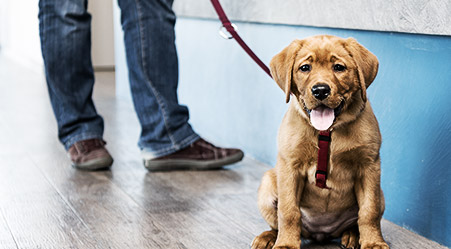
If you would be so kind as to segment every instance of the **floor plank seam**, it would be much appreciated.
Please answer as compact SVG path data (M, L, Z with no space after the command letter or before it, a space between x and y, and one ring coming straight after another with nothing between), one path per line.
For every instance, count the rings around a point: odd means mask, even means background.
M146 208L140 204L137 200L134 199L132 195L128 194L126 190L122 189L119 185L110 179L108 179L113 185L121 191L124 195L128 196L129 199L132 200L135 205L145 211L143 212L151 218L152 218L153 214ZM174 241L177 241L177 238L174 237L165 227L160 221L156 220L155 219L153 224L159 229L166 232L167 235L171 237L169 238ZM184 243L179 242L179 243L185 247L186 246L182 244Z
M88 225L79 214L72 204L63 194L59 189L48 176L39 166L38 164L29 152L25 152L26 154L30 159L30 160L37 169L42 175L49 185L53 188L60 198L67 206L82 224L89 232L90 235L91 233L91 238L95 240L98 245L102 245L102 244L95 235L94 231Z
M89 228L88 226L80 216L73 206L70 202L70 201L65 198L61 192L57 187L49 178L43 170L39 167L37 163L31 155L27 152L26 152L30 159L33 163L34 165L43 176L49 184L55 190L58 195L62 200L70 209L85 227L86 228L91 232L92 232Z
M2 209L0 209L0 213L4 222L5 222L7 228L15 244L17 249L21 248L18 245L17 240L14 235L8 222L6 218Z

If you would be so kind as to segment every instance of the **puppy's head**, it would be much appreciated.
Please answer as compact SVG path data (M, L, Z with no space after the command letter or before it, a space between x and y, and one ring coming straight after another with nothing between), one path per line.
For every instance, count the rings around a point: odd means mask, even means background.
M366 90L373 81L376 76L378 68L378 62L377 57L352 38L344 39L338 37L322 35L294 41L271 60L270 67L273 78L286 94L286 102L288 102L292 93L295 97L295 101L299 103L301 113L307 118L316 130L327 130L334 126L354 120L364 107L367 100Z

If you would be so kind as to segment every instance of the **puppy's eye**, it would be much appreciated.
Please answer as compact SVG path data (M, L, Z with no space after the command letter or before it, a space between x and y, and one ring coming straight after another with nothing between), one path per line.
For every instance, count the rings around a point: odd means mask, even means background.
M305 64L301 66L300 67L299 69L303 72L307 72L311 71L311 65L307 64Z
M343 65L339 64L335 64L333 67L333 70L339 72L345 71L346 69L347 68Z

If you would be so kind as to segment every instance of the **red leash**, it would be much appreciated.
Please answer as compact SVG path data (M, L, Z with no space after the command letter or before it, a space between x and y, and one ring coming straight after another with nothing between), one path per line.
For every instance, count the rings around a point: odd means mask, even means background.
M221 5L218 0L211 0L211 2L216 11L223 26L231 35L237 42L254 61L272 78L269 68L261 61L258 57L247 45L238 34L230 21L224 11Z
M316 186L323 188L329 189L326 184L327 174L327 166L329 159L329 144L331 141L331 131L321 131L319 135L318 142L318 157L317 170L315 174L316 182ZM269 68L261 61L258 57L247 45L238 34L234 25L230 21L224 11L219 1L220 0L211 0L211 2L216 11L223 26L237 42L254 61L272 78ZM231 38L230 37L223 36L230 39Z
M329 145L331 141L331 132L329 131L320 131L320 133L318 139L318 146L319 148L318 153L318 157L317 170L315 174L316 182L316 186L329 189L326 184L327 174L327 167L329 159L328 157L329 153Z

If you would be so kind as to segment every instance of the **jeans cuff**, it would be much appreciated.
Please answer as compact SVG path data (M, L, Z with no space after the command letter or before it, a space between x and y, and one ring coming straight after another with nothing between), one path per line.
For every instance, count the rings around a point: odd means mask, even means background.
M93 132L89 132L87 133L77 134L69 137L64 141L62 141L63 144L66 150L69 150L70 147L77 142L84 140L91 139L103 139L103 137L101 134Z
M148 147L145 147L141 149L141 154L143 159L145 160L149 160L160 157L168 155L185 148L197 141L200 137L198 134L194 133L193 134L189 136L181 141L174 144L173 144L167 148L160 149L156 151L155 151Z

